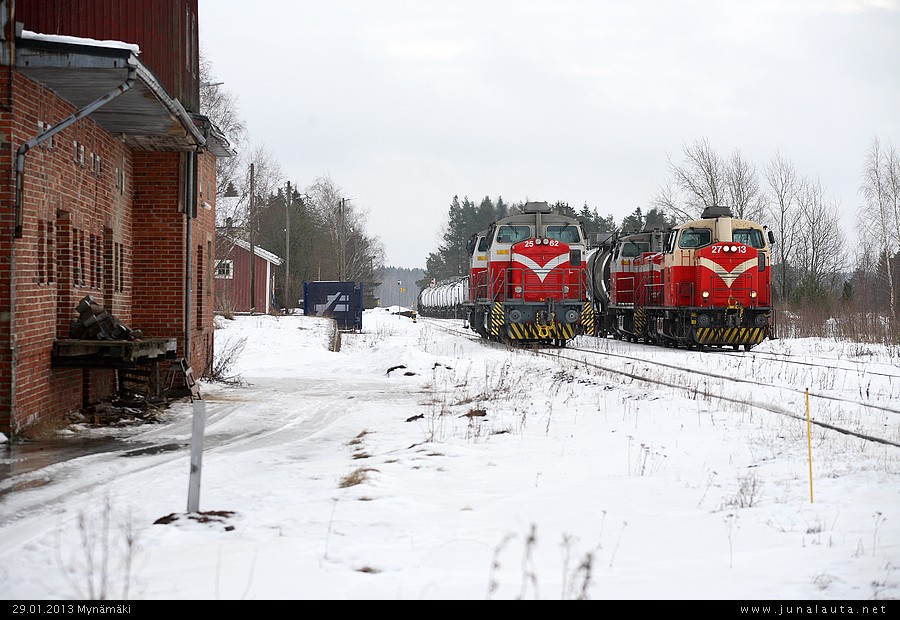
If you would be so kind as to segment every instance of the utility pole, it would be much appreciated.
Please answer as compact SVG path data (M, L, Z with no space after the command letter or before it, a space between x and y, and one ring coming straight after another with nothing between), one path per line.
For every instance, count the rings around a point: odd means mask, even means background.
M345 259L345 207L345 199L341 198L339 205L339 216L340 214L338 244L339 248L339 281L344 281Z
M250 310L251 316L255 311L256 292L255 283L255 265L256 261L255 256L254 236L255 222L255 187L254 164L250 163L250 189L249 212L250 231L249 232L250 254Z
M292 199L291 186L290 180L287 183L286 212L286 235L285 264L284 301L286 310L289 312L293 309L293 301L290 295L290 215Z

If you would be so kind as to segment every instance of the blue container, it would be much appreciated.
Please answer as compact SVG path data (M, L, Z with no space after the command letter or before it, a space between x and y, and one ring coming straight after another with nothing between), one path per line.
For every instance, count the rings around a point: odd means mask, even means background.
M363 288L362 283L335 281L304 282L304 292L303 309L305 315L326 317L335 319L339 330L346 331L360 331L362 327L363 297Z

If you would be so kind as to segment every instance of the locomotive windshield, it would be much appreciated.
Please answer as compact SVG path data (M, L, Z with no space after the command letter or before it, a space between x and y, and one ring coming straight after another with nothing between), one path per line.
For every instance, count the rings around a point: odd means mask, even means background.
M579 243L581 240L579 230L576 226L570 225L566 225L562 226L558 225L548 225L546 228L545 236L568 244Z
M501 225L497 237L497 241L500 243L516 243L520 241L526 240L532 237L531 227L527 225Z
M696 248L711 244L711 233L710 229L702 228L685 228L682 232L679 242L679 248Z
M758 229L735 229L733 232L733 241L759 249L765 248L765 243L762 231Z

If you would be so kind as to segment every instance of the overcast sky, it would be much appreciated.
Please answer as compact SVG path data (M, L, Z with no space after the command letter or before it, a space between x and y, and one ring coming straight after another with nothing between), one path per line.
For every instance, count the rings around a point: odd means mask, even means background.
M384 241L389 266L420 267L436 248L453 196L483 199L566 201L578 210L585 204L619 220L639 206L644 210L669 175L668 157L680 164L683 146L704 138L724 158L737 149L761 171L777 152L792 162L800 174L819 181L844 212L848 233L861 198L858 191L865 154L873 138L900 146L900 0L606 1L548 0L417 2L394 0L261 0L251 5L238 0L199 0L201 50L225 88L237 96L252 146L265 148L280 165L287 179L303 188L326 174L369 218L369 232Z

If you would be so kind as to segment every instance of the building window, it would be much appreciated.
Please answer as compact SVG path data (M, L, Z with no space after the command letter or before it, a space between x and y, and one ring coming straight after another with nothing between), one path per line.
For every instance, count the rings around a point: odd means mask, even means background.
M71 244L72 266L72 280L73 286L77 287L82 284L82 253L79 248L80 230L72 228Z
M211 296L213 287L212 276L213 266L213 262L208 260L206 264L207 264L206 272L207 286L206 285L207 296ZM213 255L212 250L212 241L207 240L207 256L210 257Z
M55 260L55 251L54 244L55 224L51 221L46 221L45 226L46 233L45 240L45 256L47 268L47 283L49 284L55 281L54 275L56 267Z
M118 289L117 290L121 292L125 290L124 259L124 246L121 244L117 244L117 249L116 253L118 260L118 268L116 274L117 285Z
M116 189L120 195L124 194L125 186L125 162L124 158L119 158L119 165L115 166L115 185Z
M39 284L43 284L45 281L46 258L45 260L46 245L45 228L44 221L39 219L38 224L38 233L39 237L38 244L38 275L37 280Z
M197 328L202 328L203 324L204 304L204 299L203 290L204 292L203 265L204 257L202 245L197 245L197 252L196 275L196 316Z
M218 279L233 279L233 260L223 259L225 260L216 260L215 277Z

